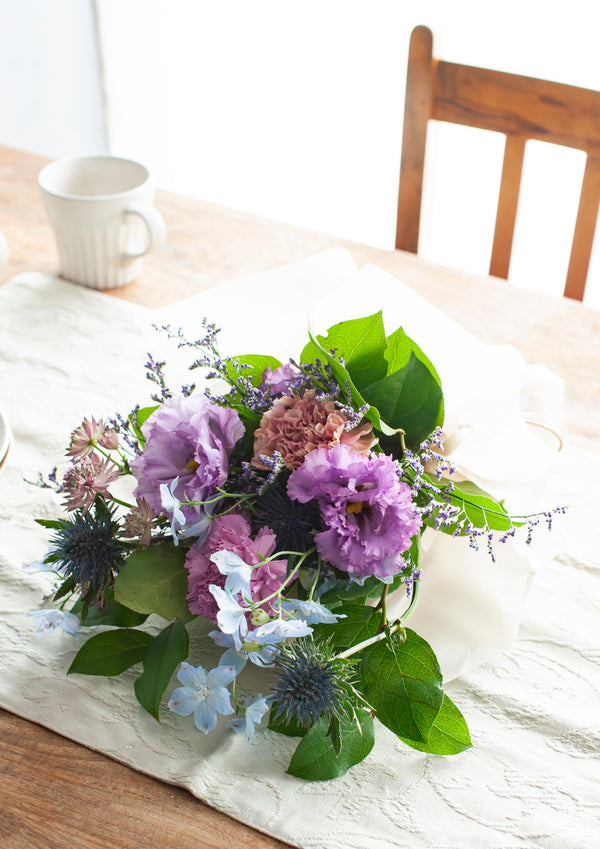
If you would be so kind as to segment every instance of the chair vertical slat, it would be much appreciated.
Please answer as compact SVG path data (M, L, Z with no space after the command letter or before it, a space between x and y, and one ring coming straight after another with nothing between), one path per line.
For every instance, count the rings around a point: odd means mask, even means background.
M600 200L600 160L588 155L584 174L567 276L564 296L582 301L584 292L593 243Z
M525 144L525 138L520 136L508 135L506 141L496 220L490 267L490 274L507 279L508 277L517 210Z
M417 253L418 247L420 211L424 168L427 125L431 112L433 71L432 66L432 33L427 27L419 26L413 32L410 40L402 146L400 179L398 199L398 213L395 248Z

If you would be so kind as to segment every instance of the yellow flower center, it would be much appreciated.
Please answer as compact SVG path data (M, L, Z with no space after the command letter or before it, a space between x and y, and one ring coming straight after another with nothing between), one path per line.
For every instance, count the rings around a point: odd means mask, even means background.
M360 501L355 502L348 502L346 506L346 512L351 514L354 513L361 513L363 508L364 502Z

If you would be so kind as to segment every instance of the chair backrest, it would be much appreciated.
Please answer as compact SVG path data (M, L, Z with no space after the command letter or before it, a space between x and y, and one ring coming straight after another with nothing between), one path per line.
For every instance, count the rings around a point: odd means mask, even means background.
M514 231L525 143L529 139L540 140L586 151L587 157L564 295L582 301L587 276L600 198L600 92L533 78L442 61L432 56L433 35L427 27L419 26L412 31L409 53L397 221L396 248L417 253L427 124L430 119L506 133L506 143L489 274L507 278Z

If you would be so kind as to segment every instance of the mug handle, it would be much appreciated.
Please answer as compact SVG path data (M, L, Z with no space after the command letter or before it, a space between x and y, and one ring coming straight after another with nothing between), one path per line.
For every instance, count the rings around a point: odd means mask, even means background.
M140 203L133 203L122 213L125 215L131 214L140 217L146 226L148 234L148 243L145 248L137 252L124 252L121 258L125 261L132 260L143 256L155 249L162 246L166 241L166 225L163 217L159 211L154 207L148 204Z
M8 244L2 232L0 230L0 270L3 269L8 262L10 254Z

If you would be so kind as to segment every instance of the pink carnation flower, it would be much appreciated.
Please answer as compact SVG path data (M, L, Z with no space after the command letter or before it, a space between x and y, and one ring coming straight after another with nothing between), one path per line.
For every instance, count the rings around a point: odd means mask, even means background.
M190 611L194 614L200 614L212 622L217 623L218 606L209 589L211 584L224 588L226 576L222 574L210 559L211 554L224 550L235 553L246 563L253 568L250 581L252 600L256 602L265 599L280 587L286 575L287 560L278 560L260 564L262 559L272 554L275 549L276 540L273 531L267 527L261 528L255 538L251 538L251 526L242 515L230 513L222 516L218 516L212 521L210 535L201 547L193 546L188 552L185 563L188 573L188 599Z
M272 457L275 452L279 453L288 469L293 470L300 467L308 453L320 447L329 448L342 443L360 454L368 454L374 442L371 423L367 421L350 430L344 430L349 419L337 409L333 400L316 400L316 390L306 390L301 397L296 395L279 397L263 416L254 435L254 453L252 464L259 468L267 468L260 458L264 456Z

